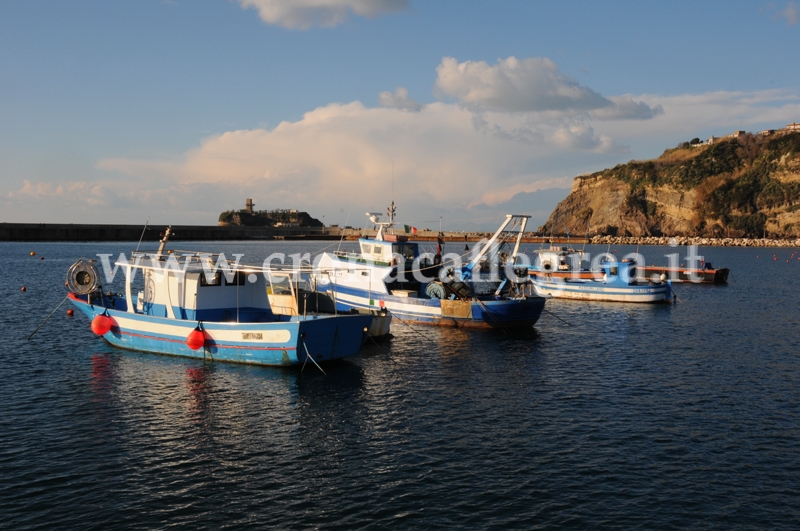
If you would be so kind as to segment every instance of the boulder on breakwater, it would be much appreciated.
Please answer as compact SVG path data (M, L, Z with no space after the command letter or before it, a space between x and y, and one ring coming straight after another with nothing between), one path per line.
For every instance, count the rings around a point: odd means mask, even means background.
M614 236L595 236L591 238L591 244L634 245L688 246L686 245L711 246L754 247L800 247L800 239L735 238L720 238L673 236L622 237Z

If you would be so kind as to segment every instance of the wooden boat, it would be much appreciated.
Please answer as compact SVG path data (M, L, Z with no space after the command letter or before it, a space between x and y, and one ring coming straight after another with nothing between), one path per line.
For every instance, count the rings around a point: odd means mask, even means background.
M661 302L670 302L673 295L669 281L658 279L653 281L637 278L637 266L632 262L625 261L621 262L610 261L603 264L601 270L594 272L592 278L580 278L556 276L538 271L531 273L531 282L541 295L557 298L594 301L646 303Z
M133 253L130 261L117 262L125 274L125 294L103 293L98 271L93 261L79 260L69 270L67 278L72 303L91 319L92 330L113 345L133 350L211 360L263 365L281 366L323 362L352 356L359 353L375 317L371 314L328 314L308 311L307 305L300 306L294 281L297 272L242 266L226 261L223 255L182 251L164 253L164 247L169 236L169 229L156 253ZM135 296L133 285L136 272L140 272L143 289Z
M724 285L728 283L729 268L714 268L710 262L704 262L700 268L668 267L654 266L640 266L640 268L649 279L654 275L658 276L665 275L673 282L709 283L719 285Z

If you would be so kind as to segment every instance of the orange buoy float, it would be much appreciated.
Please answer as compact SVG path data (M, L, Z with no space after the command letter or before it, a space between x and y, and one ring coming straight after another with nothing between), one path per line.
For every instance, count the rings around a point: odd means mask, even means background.
M71 317L72 316L74 315L74 310L72 309L68 309L67 311L67 315Z
M109 332L114 324L114 320L109 316L104 314L96 315L92 321L91 326L92 331L97 335L102 336Z
M31 251L30 254L30 256L34 256L37 254L33 251Z
M26 290L26 286L22 286L21 289L22 292L25 292Z
M197 350L201 348L205 345L205 335L203 331L198 326L187 336L186 343L189 348L193 350Z

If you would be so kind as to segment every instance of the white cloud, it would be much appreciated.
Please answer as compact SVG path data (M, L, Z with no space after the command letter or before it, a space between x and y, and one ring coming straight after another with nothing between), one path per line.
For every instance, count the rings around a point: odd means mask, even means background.
M574 176L558 178L546 178L528 183L522 183L498 190L493 190L486 193L478 199L473 202L470 206L476 206L481 204L493 206L509 201L515 196L522 193L530 193L552 189L571 189Z
M260 208L297 208L342 224L348 210L354 212L348 223L363 227L357 213L384 208L392 198L392 172L399 217L416 225L444 214L447 220L481 220L483 230L495 228L507 206L523 207L526 194L552 189L565 189L573 176L614 166L631 158L650 158L705 131L719 136L740 129L754 131L795 121L800 114L800 96L789 90L752 92L723 92L676 96L642 95L622 97L663 107L664 112L649 120L592 120L590 115L566 121L548 113L472 112L460 105L432 103L413 113L394 108L369 108L360 103L332 104L311 111L295 122L283 122L272 129L239 130L208 137L194 149L163 160L109 158L96 162L97 174L92 182L38 182L34 179L12 186L2 180L2 211L9 221L58 222L69 212L69 222L142 222L215 224L220 211L242 207L244 199L251 196ZM448 228L468 228L467 221L448 224ZM619 156L624 145L632 146L630 155ZM487 125L475 128L482 118Z
M417 102L408 98L408 89L398 86L394 94L387 91L383 91L379 93L379 104L381 107L394 108L407 111L416 112L420 111L424 106Z
M565 149L582 150L587 150L599 153L608 152L616 149L620 150L622 149L615 146L613 140L609 137L604 135L596 136L593 128L587 124L575 124L562 127L555 131L553 138L553 143L558 146Z
M261 19L267 24L280 26L289 29L305 29L315 26L333 27L342 23L350 17L351 13L360 16L373 18L382 14L395 12L407 9L410 0L237 0L243 8L253 8L257 10Z
M459 64L455 58L445 57L437 68L436 93L441 97L451 97L475 109L502 112L587 111L614 105L608 99L562 74L555 63L546 58L532 58L519 60L514 57L498 60L496 67L484 62L467 61Z
M492 67L485 62L470 62L458 63L455 58L445 57L437 68L438 77L435 86L435 91L439 97L452 97L474 113L473 122L475 129L488 135L529 144L549 143L564 148L602 152L624 151L609 138L595 135L589 120L648 120L663 113L663 107L652 107L643 101L636 101L629 95L607 98L560 73L556 64L547 58L517 59L511 56ZM524 124L516 116L504 117L504 115L525 115Z

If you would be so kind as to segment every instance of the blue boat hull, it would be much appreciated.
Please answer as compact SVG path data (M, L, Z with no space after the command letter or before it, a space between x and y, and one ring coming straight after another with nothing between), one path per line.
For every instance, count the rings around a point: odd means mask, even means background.
M312 316L305 318L287 316L278 321L265 323L201 322L206 344L195 351L186 344L187 338L199 322L144 315L87 303L85 299L71 294L71 302L91 320L104 313L114 320L114 326L102 337L112 345L132 350L207 360L273 366L290 366L312 361L323 362L352 356L358 353L367 337L366 331L372 322L372 315Z
M354 309L376 309L385 308L394 316L404 321L428 325L461 328L495 328L504 329L532 327L538 320L543 312L546 299L541 297L529 297L497 300L489 298L479 300L475 299L467 301L405 297L381 293L371 293L360 289L338 285L336 289L336 298L337 308L343 311Z
M642 285L632 284L628 285L614 284L608 284L596 281L567 280L560 278L547 278L533 277L532 282L538 293L556 298L591 301L647 303L662 302L669 302L672 296L671 286L666 283L658 285Z

